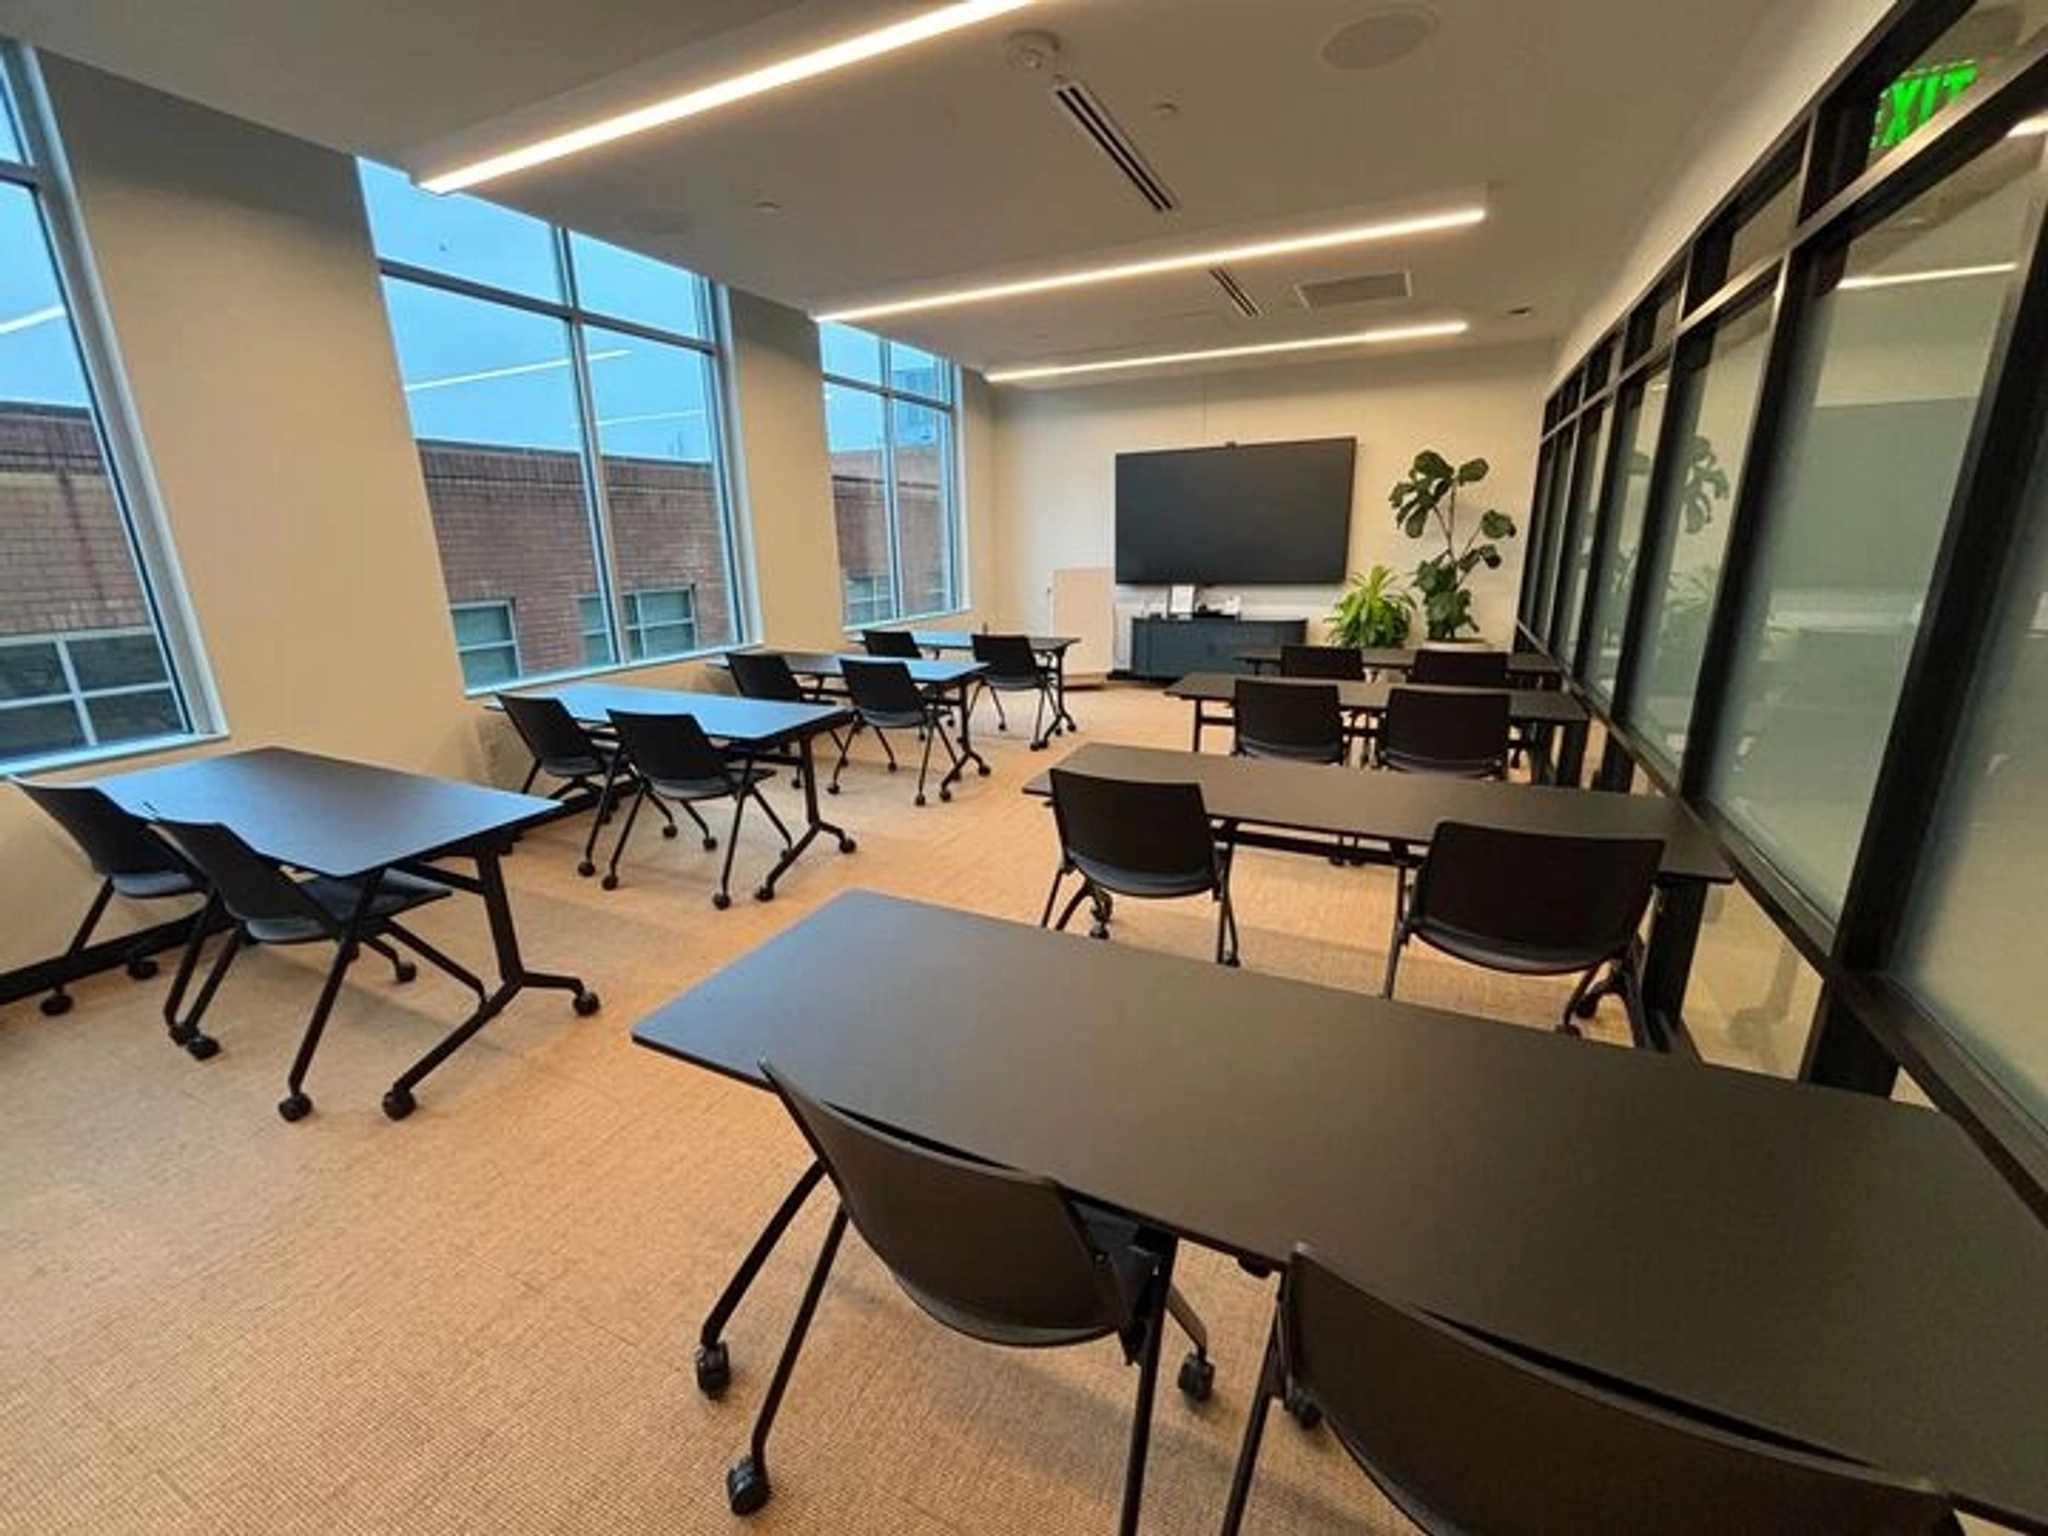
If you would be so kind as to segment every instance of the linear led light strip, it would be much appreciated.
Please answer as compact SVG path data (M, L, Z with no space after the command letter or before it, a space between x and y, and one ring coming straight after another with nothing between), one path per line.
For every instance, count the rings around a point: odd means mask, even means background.
M809 80L1020 10L1036 0L966 0L918 16L621 113L438 174L419 182L426 190L438 193L457 191L693 117L757 96Z
M850 323L1189 270L1248 263L1264 259L1469 227L1485 220L1486 209L1473 205L1402 219L1384 221L1310 235L1275 239L1126 263L1073 270L1044 277L944 291L900 300L857 306L816 316L821 323Z
M991 372L985 377L994 384L1148 367L1362 345L1371 345L1463 335L1470 325L1462 319L1299 340L1153 355L1073 364L1037 366Z
M2016 263L2005 262L1979 265L1885 273L1862 274L1843 278L1837 285L1839 291L1858 291L1912 285L1930 282L2010 274L2016 270Z

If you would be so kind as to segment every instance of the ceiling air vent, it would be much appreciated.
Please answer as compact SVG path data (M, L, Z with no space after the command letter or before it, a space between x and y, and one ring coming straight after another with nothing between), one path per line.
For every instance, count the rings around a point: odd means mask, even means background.
M1230 271L1222 267L1209 268L1209 274L1237 311L1247 318L1254 318L1262 313L1261 308Z
M1118 126L1102 103L1081 82L1062 81L1053 88L1052 96L1075 127L1111 162L1117 171L1150 207L1161 214L1174 211L1180 206L1176 197L1147 163L1143 155Z
M1296 285L1296 292L1303 307L1313 311L1368 302L1408 298L1412 294L1411 275L1406 269L1357 275Z

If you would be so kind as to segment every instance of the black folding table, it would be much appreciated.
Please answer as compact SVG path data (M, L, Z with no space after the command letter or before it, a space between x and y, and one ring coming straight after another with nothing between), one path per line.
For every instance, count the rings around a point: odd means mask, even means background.
M388 1117L399 1120L413 1112L417 1084L491 1021L526 986L570 991L578 1014L589 1015L599 1008L599 996L575 976L529 970L523 960L499 862L518 830L559 813L560 805L548 799L277 747L263 747L110 776L94 782L124 808L147 819L221 823L271 860L312 873L360 883L362 895L345 928L344 945L351 943L385 871L402 868L483 898L497 961L498 985L472 1013L394 1082L381 1101ZM299 1098L317 1038L309 1035L287 1079L290 1097ZM474 877L446 867L448 858L474 862Z

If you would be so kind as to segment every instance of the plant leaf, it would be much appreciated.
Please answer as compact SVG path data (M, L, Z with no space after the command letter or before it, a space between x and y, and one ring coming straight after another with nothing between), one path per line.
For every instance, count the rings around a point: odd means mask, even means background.
M1496 510L1489 510L1481 514L1480 527L1483 536L1494 540L1512 537L1516 534L1516 525L1510 517Z
M1424 449L1415 456L1411 473L1419 477L1434 479L1450 478L1453 473L1452 466L1440 453L1432 449Z
M1456 480L1461 485L1474 484L1484 479L1489 472L1490 467L1487 461L1482 458L1476 458L1459 465L1456 471Z

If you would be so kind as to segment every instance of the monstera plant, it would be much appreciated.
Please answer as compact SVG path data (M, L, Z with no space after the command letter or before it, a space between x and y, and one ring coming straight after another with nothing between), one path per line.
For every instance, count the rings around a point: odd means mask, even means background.
M1483 481L1489 472L1487 461L1476 458L1454 465L1438 451L1426 449L1417 454L1406 477L1393 486L1388 496L1399 526L1412 539L1442 540L1442 548L1421 561L1414 574L1429 640L1454 640L1478 626L1471 614L1470 576L1481 567L1495 569L1503 563L1498 541L1513 537L1518 530L1512 519L1497 510L1484 510L1469 530L1460 527L1459 493Z

